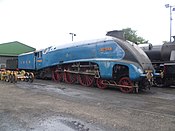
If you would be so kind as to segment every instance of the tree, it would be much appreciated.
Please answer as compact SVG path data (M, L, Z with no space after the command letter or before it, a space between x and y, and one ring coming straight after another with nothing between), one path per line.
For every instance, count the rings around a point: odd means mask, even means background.
M124 32L125 39L137 44L149 43L148 42L148 40L146 40L143 38L137 35L136 31L137 32L138 31L133 30L130 28L126 28L121 30Z
M168 44L170 42L166 41L163 41L163 44Z

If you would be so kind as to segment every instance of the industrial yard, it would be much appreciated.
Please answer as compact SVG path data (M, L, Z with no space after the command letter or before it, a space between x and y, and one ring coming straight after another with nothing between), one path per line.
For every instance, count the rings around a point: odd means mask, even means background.
M141 1L137 0L133 1L99 0L92 1L70 0L61 1L51 0L14 0L0 0L0 14L1 18L0 43L0 131L175 131L175 31L175 6L173 0L165 1Z
M45 80L36 80L32 83L18 82L14 84L2 81L0 81L0 131L22 131L26 130L39 131L88 131L136 131L175 131L175 88L162 88L154 87L149 91L141 92L138 94L125 94L116 89L109 89L103 90L96 88L84 87L80 85L74 85L62 83L57 83Z

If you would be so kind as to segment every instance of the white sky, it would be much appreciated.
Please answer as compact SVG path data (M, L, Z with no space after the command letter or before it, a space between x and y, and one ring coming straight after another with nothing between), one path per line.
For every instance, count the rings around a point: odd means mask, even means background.
M52 45L61 45L71 41L71 37L70 32L76 33L78 35L74 39L74 41L79 41L100 38L104 37L107 31L113 30L117 30L129 27L133 29L133 30L137 30L137 34L147 40L153 44L161 44L165 40L169 41L169 13L170 13L169 9L165 8L165 4L175 5L175 0L0 0L0 43L12 42L13 41L18 41L33 47L40 49L45 48ZM172 30L172 35L175 35L175 11L171 13L173 13Z

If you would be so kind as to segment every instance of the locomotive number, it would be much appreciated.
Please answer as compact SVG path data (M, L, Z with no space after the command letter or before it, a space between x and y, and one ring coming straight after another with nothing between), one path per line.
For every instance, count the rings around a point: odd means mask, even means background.
M103 48L100 48L101 53L102 52L107 51L111 51L112 49L112 47L107 47Z

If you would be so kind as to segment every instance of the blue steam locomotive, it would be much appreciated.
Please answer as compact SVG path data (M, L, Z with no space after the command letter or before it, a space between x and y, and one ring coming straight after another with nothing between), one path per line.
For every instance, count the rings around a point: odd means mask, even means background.
M51 77L54 80L58 82L63 81L72 84L77 82L84 86L88 86L89 87L95 85L99 88L103 89L110 86L118 87L123 92L128 93L133 91L137 92L141 89L145 89L149 87L153 77L154 73L154 69L149 59L145 53L136 45L123 40L118 38L111 37L107 37L103 39L67 44L62 46L54 47L53 46L42 50L25 54L18 55L18 68L27 70L36 71L36 77L43 78Z

